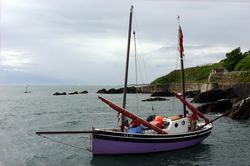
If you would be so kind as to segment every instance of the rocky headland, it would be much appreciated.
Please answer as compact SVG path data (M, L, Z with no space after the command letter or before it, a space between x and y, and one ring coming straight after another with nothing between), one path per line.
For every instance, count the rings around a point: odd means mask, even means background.
M206 92L203 92L199 94L193 98L192 102L198 103L202 103L203 104L197 107L197 108L200 112L205 113L224 113L228 112L227 116L233 119L238 120L245 120L250 118L250 97L239 97L233 88L229 88L224 90L220 89L211 90Z

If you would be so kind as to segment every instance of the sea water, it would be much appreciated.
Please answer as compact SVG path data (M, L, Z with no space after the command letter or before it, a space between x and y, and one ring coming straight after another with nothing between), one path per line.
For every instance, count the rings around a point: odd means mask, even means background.
M114 165L118 166L122 165L126 166L135 165L151 166L169 165L250 165L250 120L244 121L235 121L228 118L224 117L214 123L214 128L210 136L200 144L193 147L181 150L153 154L98 156L92 156L91 151L90 138L90 134L62 135L49 135L45 138L36 135L35 131L54 131L85 130L90 130L94 127L101 128L117 127L117 113L99 100L97 95L100 95L116 103L121 105L122 101L122 94L97 94L97 90L104 88L112 88L103 86L30 86L31 93L24 93L26 86L0 86L0 166L77 166L94 165L107 166ZM167 101L149 102L141 102L142 99L148 98L151 94L128 94L127 99L127 109L135 113L144 118L152 114L160 114L168 116L172 114L182 113L174 110L180 109L181 105L176 99L169 97ZM82 91L87 90L89 94L84 94L60 96L51 95L56 92L67 92ZM211 120L219 115L213 114L208 116Z

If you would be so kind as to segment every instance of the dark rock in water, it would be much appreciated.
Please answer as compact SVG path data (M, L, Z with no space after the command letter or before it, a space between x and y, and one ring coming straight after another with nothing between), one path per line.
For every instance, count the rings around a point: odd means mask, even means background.
M250 118L250 97L247 98L242 100L236 104L234 106L232 110L232 112L230 112L228 116L233 119L238 120L246 120Z
M121 89L123 88L117 89L112 88L108 90L104 89L98 90L97 93L110 94L118 94L123 93L123 89Z
M197 110L203 113L226 113L224 112L230 111L229 115L228 113L228 117L229 117L236 120L246 120L250 118L250 97L247 98L239 101L239 98L229 99L225 99L219 100L216 102L212 102L204 104L198 107L197 106Z
M116 89L112 88L108 90L107 93L108 94L116 94L123 93L123 89Z
M74 92L68 93L68 95L74 95L79 93L76 91Z
M65 92L61 92L63 93L55 92L57 93L52 94L56 96L61 95L67 95L67 93Z
M107 90L105 89L100 89L102 90L98 90L97 93L107 93Z
M163 101L170 100L165 98L159 97L152 97L154 98L150 98L142 100L143 102L148 101Z
M79 92L79 94L87 94L89 92L87 91L81 91L83 92Z
M220 90L222 89L217 89L204 92L201 93L194 97L195 98L191 101L197 103L198 103L215 102L220 99L227 99L236 98L238 97L235 92L232 88L228 88L230 89Z
M108 90L104 89L98 90L97 93L110 94L119 94L123 93L124 89L125 88L114 89L116 88L112 88ZM127 89L127 93L137 93L135 92L140 93L141 92L138 88L134 87L128 87Z
M163 97L167 97L174 96L174 93L170 92L166 91L168 92L155 92L151 94L151 97L158 96Z
M116 90L116 93L123 93L123 88L120 88Z
M84 94L88 93L88 91L84 91L80 92L76 91L74 92L68 93L68 95L82 94ZM59 95L67 95L67 93L65 92L59 93L61 92L57 92L52 95L54 95L58 96Z
M232 105L233 105L231 101L232 100L226 99L222 99L215 102L210 102L197 107L197 110L203 113L223 113L231 109L232 109Z
M200 90L197 90L193 91L189 91L185 92L185 96L188 98L192 98L199 94L200 94L201 91Z

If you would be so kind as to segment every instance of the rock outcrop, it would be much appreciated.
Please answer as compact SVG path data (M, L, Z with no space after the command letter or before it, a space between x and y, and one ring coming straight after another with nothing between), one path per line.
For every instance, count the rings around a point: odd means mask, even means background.
M225 113L227 114L227 116L235 120L246 120L250 118L250 97L243 99L238 98L228 99L222 99L215 102L209 102L197 107L197 110L203 113ZM229 112L227 113L225 112Z
M57 92L52 95L58 96L63 95L68 95L66 94L70 95L83 94L87 94L88 92L89 91L85 91L77 92L79 91L76 91L68 93L64 92L61 92L63 93Z
M234 90L231 88L229 88L224 90L220 89L217 89L204 92L201 93L195 96L191 102L200 103L215 102L221 99L229 99L236 98L238 97Z
M87 94L89 92L85 90L86 91L82 91L78 93L80 94Z
M158 101L163 101L170 100L165 98L159 97L152 97L147 99L142 100L143 102L147 102Z
M212 102L206 103L202 105L197 107L197 110L203 113L223 113L231 109L232 109L232 105L233 105L231 101L232 100L226 99L222 99L215 102Z
M103 88L103 89L97 91L97 93L101 93L106 94L107 92L107 90Z
M112 88L108 90L104 89L98 90L97 93L110 94L119 94L123 93L124 89L125 88L121 88L115 89L116 88ZM140 93L142 92L139 88L133 87L128 87L127 89L127 93L137 93L135 92Z
M246 120L250 118L250 97L249 97L245 99L244 99L239 102L235 104L232 110L229 114L228 116L233 119L237 120L241 119L242 120Z
M67 94L69 95L74 95L79 93L76 91L75 92L71 92Z
M62 95L67 95L67 93L65 92L59 93L61 92L57 92L53 94L53 95L57 96Z

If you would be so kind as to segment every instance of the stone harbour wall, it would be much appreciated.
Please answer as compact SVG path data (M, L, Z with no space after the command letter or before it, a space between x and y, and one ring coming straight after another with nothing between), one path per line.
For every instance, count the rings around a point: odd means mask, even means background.
M212 82L214 83L203 83L205 84L199 83L186 83L185 86L186 91L194 91L199 90L202 92L203 92L214 89L222 89L233 88L239 97L248 97L250 94L250 83L240 84L232 83L228 82L222 83L218 83ZM177 93L181 92L181 88L180 84L172 83L168 84L162 84L152 85L142 86L141 88L142 92L147 92L151 93L156 92L168 92L166 91L173 92L177 92Z

